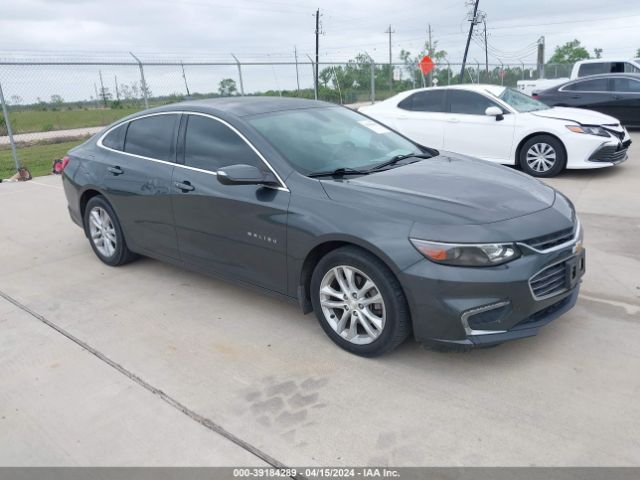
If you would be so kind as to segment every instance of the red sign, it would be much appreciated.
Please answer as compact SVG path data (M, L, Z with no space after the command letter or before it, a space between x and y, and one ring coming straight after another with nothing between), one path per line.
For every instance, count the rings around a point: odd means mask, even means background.
M432 71L435 66L435 64L432 59L428 56L424 56L420 62L419 63L419 67L423 74L427 74L431 71Z

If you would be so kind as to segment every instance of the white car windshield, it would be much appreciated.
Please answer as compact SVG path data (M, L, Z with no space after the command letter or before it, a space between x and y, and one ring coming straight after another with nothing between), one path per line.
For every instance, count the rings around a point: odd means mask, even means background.
M499 97L501 100L509 105L517 111L521 113L547 109L550 107L545 104L511 88L506 88Z

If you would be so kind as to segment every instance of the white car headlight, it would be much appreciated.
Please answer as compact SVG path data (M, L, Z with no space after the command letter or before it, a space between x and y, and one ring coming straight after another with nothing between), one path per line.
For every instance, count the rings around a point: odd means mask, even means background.
M428 259L436 263L458 266L481 267L500 265L513 260L520 256L520 252L514 243L469 244L456 244L436 242L417 239L409 239L416 249Z
M605 129L599 126L574 125L566 125L566 128L575 133L589 134L599 136L606 137L610 137L609 132Z

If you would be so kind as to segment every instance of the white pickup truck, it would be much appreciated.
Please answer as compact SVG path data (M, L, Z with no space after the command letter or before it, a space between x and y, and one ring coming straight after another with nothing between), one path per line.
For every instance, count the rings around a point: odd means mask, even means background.
M609 73L640 73L640 57L633 59L592 59L579 61L574 64L570 77L557 78L553 79L523 80L517 82L517 89L523 93L530 95L577 78L596 74Z

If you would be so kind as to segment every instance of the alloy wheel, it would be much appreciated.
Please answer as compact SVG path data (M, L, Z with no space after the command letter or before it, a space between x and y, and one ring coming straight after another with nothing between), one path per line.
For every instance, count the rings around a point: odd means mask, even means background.
M336 333L346 340L354 344L363 345L372 343L379 337L385 326L386 315L384 299L375 283L363 272L351 266L341 265L329 270L324 276L320 284L320 304L326 321Z
M540 173L548 172L555 165L556 159L556 152L554 148L547 143L541 143L534 143L528 150L526 156L526 161L529 167L534 171Z
M89 213L89 231L92 242L99 253L108 258L114 255L117 247L117 239L114 224L106 210L98 206L94 206Z

